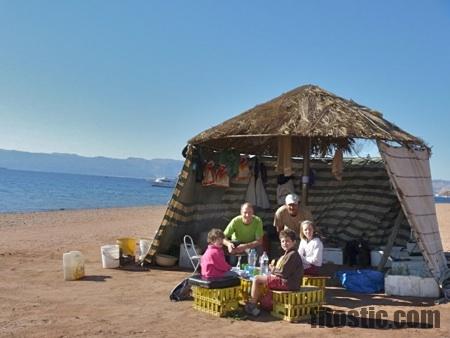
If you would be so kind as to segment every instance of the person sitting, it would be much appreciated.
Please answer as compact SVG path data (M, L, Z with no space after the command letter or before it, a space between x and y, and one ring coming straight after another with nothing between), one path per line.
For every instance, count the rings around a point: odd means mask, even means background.
M252 204L246 202L241 207L240 215L233 218L224 231L226 237L223 242L228 249L230 255L241 255L248 251L249 249L256 248L258 255L262 253L262 241L264 233L263 230L263 224L260 218L254 214L254 210ZM230 259L231 264L235 264L237 260L235 259Z
M223 242L225 237L223 231L219 229L211 229L208 233L208 246L201 258L200 267L201 265L201 276L206 279L211 278L215 278L227 276L237 276L234 272L230 271L231 267L226 261L223 249Z
M301 239L298 251L302 260L304 269L305 275L319 275L319 267L322 266L323 254L323 244L320 239L315 233L315 229L312 221L306 220L301 223L301 231L300 235Z
M245 311L250 314L255 316L259 315L260 311L257 306L257 303L260 299L262 295L260 291L264 285L270 290L293 291L298 291L300 288L301 282L303 275L303 267L302 260L296 248L297 235L292 229L286 229L279 232L279 237L282 249L285 251L284 255L279 258L275 265L273 263L269 265L270 275L257 275L254 279L251 290L251 297L245 306Z
M286 228L292 229L299 237L300 234L300 223L305 220L312 220L312 215L309 209L305 208L299 209L299 199L298 195L292 193L287 195L285 199L285 204L277 209L274 218L273 224L277 231L277 233Z

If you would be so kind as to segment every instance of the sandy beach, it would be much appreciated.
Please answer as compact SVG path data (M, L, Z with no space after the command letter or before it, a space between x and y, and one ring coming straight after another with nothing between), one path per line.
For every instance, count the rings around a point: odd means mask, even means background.
M189 275L186 271L152 268L148 271L127 271L119 269L102 269L100 247L106 244L114 244L116 239L122 237L152 237L157 229L165 211L165 206L135 208L45 212L20 214L0 214L0 337L201 337L217 335L232 337L298 337L305 333L310 336L341 335L375 336L388 334L395 337L412 336L450 336L450 304L434 305L434 299L405 297L388 297L384 295L364 295L348 293L339 288L327 288L327 306L336 310L358 310L362 307L373 307L375 311L383 309L391 316L397 310L438 310L440 314L440 327L423 328L413 325L389 331L358 326L313 328L307 323L292 324L277 320L266 314L254 319L243 321L227 318L217 318L192 309L192 302L170 302L168 296L170 291L178 281ZM86 278L79 281L67 282L63 280L62 253L72 250L80 250L86 258ZM438 204L437 209L444 249L450 251L450 204Z

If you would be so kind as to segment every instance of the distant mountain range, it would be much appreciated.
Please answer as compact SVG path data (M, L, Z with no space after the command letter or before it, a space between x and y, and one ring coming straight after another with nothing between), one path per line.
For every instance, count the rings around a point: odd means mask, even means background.
M442 180L433 180L433 193L441 196L445 196L449 197L450 195L450 181Z
M165 159L153 159L149 160L140 158L117 159L104 157L85 157L74 154L54 153L34 153L10 150L4 150L0 149L0 167L9 169L78 174L90 175L123 177L140 178L154 178L163 176L170 177L176 177L182 169L183 161L179 160Z
M182 169L183 161L179 160L165 159L153 159L149 160L140 158L117 159L104 157L85 157L74 154L54 153L34 153L10 150L4 150L0 149L0 167L10 169L66 173L105 176L130 177L137 178L176 177ZM450 195L450 181L437 179L432 181L434 194Z

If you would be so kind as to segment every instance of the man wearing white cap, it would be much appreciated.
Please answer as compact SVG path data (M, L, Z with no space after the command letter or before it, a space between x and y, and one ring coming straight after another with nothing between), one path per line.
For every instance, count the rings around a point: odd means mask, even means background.
M305 220L313 221L313 217L309 209L299 209L299 199L298 195L292 193L287 195L285 199L285 205L279 207L275 214L273 226L277 228L276 229L278 233L285 228L289 228L293 230L299 237L301 228L300 224Z

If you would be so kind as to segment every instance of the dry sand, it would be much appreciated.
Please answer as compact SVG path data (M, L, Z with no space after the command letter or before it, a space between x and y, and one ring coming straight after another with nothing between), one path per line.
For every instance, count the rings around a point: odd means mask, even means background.
M338 288L327 288L327 306L336 310L359 310L363 307L373 306L373 310L385 310L388 314L388 320L392 321L394 310L440 310L440 328L420 328L410 324L406 327L389 331L364 327L364 325L312 329L309 323L292 324L274 319L266 313L254 320L240 321L227 318L218 318L192 309L192 301L174 303L169 301L168 295L173 286L189 274L188 272L153 268L148 271L127 271L116 269L103 269L101 265L100 246L115 243L116 238L133 236L142 237L152 237L165 211L165 207L65 211L19 214L0 214L0 337L185 337L234 336L247 337L298 337L305 334L312 336L335 335L354 335L363 336L388 335L396 337L424 335L450 337L450 304L435 305L432 299L404 297L387 297L383 295L363 295L346 292ZM87 277L83 280L70 282L63 281L62 254L71 250L81 250L87 259L86 266ZM450 204L437 206L439 220L445 250L450 251Z

